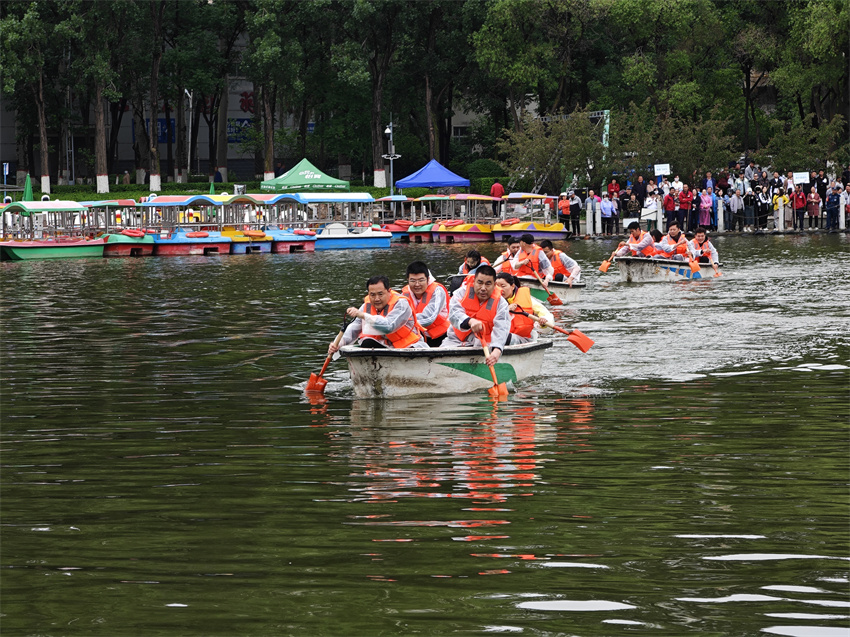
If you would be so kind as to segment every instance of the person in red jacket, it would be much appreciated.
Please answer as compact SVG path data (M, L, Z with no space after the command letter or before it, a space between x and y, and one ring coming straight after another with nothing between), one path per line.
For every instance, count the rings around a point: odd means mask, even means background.
M501 199L505 193L504 188L497 179L491 187L490 194L491 197L497 197ZM493 216L495 217L499 216L499 208L501 204L501 201L493 201L492 204Z
M664 197L663 202L663 208L665 212L667 226L668 230L673 223L677 221L676 208L677 210L676 192L675 188L671 187L669 191Z
M683 188L678 197L679 203L679 209L677 215L677 220L680 228L684 228L685 220L687 219L694 197L693 192L689 190L688 184L684 184Z
M795 214L795 230L798 224L801 231L802 229L802 225L807 205L807 198L803 190L802 184L797 184L794 191L791 195L791 201Z

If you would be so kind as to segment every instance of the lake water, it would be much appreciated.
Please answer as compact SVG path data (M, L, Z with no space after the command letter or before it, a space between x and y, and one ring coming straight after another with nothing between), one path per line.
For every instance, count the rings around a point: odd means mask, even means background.
M779 635L829 637L850 635L850 561L848 473L850 404L850 238L844 235L719 238L724 276L706 281L633 285L595 270L613 245L603 241L565 244L585 270L588 287L579 303L554 310L562 327L578 327L597 342L586 355L558 336L539 378L520 383L507 402L492 403L485 394L410 401L354 400L343 361L331 363L326 401L310 403L301 390L310 372L318 370L346 306L359 303L367 275L385 273L398 283L408 261L424 258L440 276L456 269L469 246L394 246L391 250L285 255L2 263L2 440L0 626L3 635L622 635ZM489 257L498 253L493 244L479 247Z

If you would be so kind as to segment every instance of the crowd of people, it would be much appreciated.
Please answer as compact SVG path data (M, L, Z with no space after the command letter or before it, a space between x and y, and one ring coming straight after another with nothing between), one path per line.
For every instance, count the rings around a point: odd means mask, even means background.
M823 170L811 171L805 183L794 183L794 172L789 171L784 178L777 170L771 174L751 161L744 169L737 163L734 168L716 174L709 171L692 186L675 175L671 181L666 176L657 181L638 175L633 183L629 182L624 186L613 177L600 194L591 189L584 201L574 192L562 193L558 204L559 219L576 235L580 234L580 219L583 210L594 217L600 212L603 235L620 234L620 219L649 219L651 228L659 210L663 211L667 229L674 220L682 230L692 233L700 226L712 231L718 228L718 215L722 214L724 228L729 231L754 232L769 230L839 230L839 214L850 216L850 165L843 172L840 180L828 178Z

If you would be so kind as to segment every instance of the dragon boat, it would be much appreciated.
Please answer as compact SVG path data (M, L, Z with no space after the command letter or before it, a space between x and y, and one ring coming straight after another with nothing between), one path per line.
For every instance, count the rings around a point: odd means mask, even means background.
M450 394L485 393L494 384L489 368L484 362L484 349L472 347L416 349L373 349L347 345L339 350L348 363L354 394L360 398L390 398L424 396L440 396ZM545 350L553 346L552 340L539 340L535 342L506 346L499 361L494 367L499 382L515 382L539 375Z
M663 282L685 280L696 280L714 277L715 273L713 267L709 264L700 264L699 271L693 272L688 262L665 259L661 259L642 257L626 256L624 257L615 257L612 262L617 265L621 281L638 283L647 282Z

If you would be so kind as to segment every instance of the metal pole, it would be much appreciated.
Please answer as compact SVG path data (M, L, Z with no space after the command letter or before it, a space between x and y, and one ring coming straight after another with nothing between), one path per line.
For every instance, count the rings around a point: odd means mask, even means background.
M188 184L191 171L191 152L192 134L193 112L193 90L191 93L184 88L184 91L189 98L189 111L190 117L188 133L188 139L187 172L186 181Z

